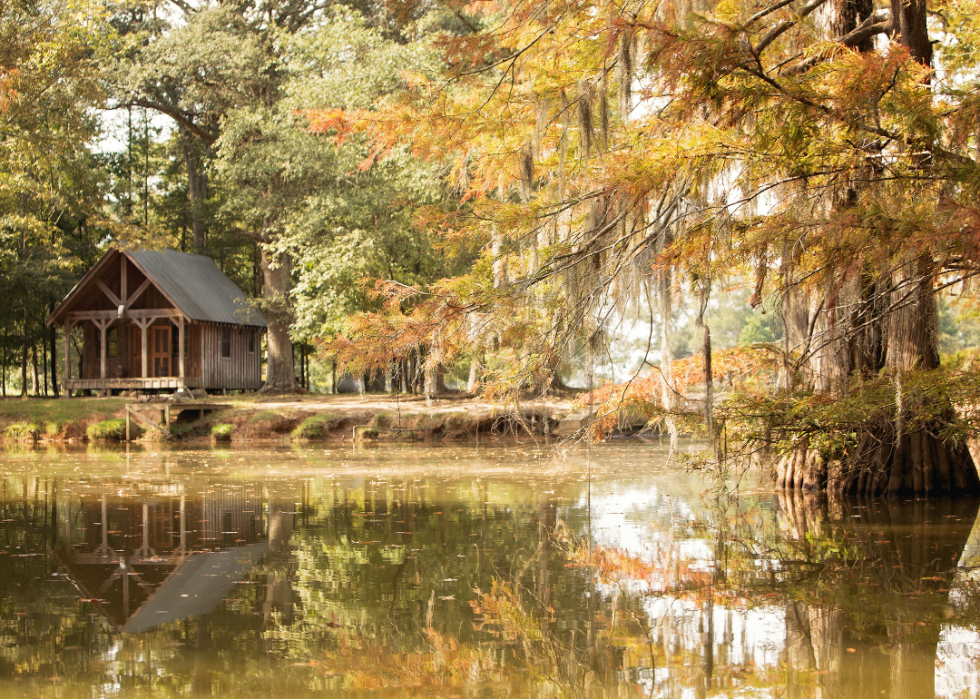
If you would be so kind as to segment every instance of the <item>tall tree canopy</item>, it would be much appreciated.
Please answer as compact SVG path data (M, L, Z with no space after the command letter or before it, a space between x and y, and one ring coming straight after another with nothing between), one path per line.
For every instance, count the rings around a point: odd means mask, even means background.
M384 363L423 338L451 352L465 346L511 346L523 361L503 377L525 386L580 339L594 352L609 321L627 308L657 298L668 325L672 295L688 284L704 310L711 291L736 272L754 278L753 306L776 295L786 330L779 352L779 386L785 394L814 391L840 400L862 390L884 371L898 386L889 405L876 407L844 446L831 439L799 459L780 475L782 484L879 492L927 493L980 486L964 447L944 432L955 422L947 401L903 398L902 375L939 368L936 291L975 275L978 237L977 198L977 21L968 2L910 0L884 5L868 0L774 0L770 2L541 2L462 6L473 32L442 41L447 71L417 75L411 91L386 102L377 113L361 120L383 147L410 139L420 157L449 158L466 205L433 221L448 235L484 242L484 257L471 274L439 283L411 315L402 312L407 290L388 286L389 312L356 320L339 348L348 357ZM658 400L671 410L670 348L665 343ZM710 329L703 325L708 399L705 420L712 425Z
M44 318L94 258L96 239L120 228L103 217L104 175L90 148L98 130L96 110L104 104L103 68L114 54L125 49L125 43L108 22L108 15L97 2L16 2L5 5L0 20L0 166L0 291L8 301L3 318L3 343L0 382L6 395L6 368L12 359L7 348L19 344L20 390L25 395L31 382L36 393L48 393L46 373L38 375L38 343L44 352L56 339L43 325ZM52 365L52 391L57 392L56 376Z

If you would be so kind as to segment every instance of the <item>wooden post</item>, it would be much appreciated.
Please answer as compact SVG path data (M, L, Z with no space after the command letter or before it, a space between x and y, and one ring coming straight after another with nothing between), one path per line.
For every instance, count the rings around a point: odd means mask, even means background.
M65 349L64 356L65 361L64 382L64 394L66 398L71 398L71 392L68 386L68 382L71 378L70 343L71 321L66 319L64 324L65 336L64 343Z
M178 326L178 340L179 349L178 353L179 361L179 371L178 375L182 380L185 376L185 327L184 318L180 316Z
M122 253L120 263L121 267L120 274L120 297L121 305L126 306L127 304L127 272L128 264L126 256Z
M141 330L141 343L142 365L142 370L141 375L144 380L148 377L148 338L147 327L151 321L147 319L142 321L136 321Z
M109 320L97 319L93 321L100 332L100 345L101 351L100 378L106 379L107 359L106 355L107 351L106 330Z
M125 416L126 423L125 432L125 440L127 443L132 441L131 438L131 420L129 406L126 407Z

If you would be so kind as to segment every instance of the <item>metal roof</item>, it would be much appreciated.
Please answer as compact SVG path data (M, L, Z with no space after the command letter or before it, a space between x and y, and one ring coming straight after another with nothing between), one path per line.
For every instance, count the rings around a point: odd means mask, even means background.
M209 614L225 598L238 581L258 562L268 549L269 544L264 542L247 546L231 548L214 552L190 554L149 598L140 609L127 620L121 630L125 633L135 633L145 631L162 624L196 615Z
M141 250L128 250L124 252L189 319L199 321L267 327L266 320L262 314L251 307L243 292L206 256L173 251Z

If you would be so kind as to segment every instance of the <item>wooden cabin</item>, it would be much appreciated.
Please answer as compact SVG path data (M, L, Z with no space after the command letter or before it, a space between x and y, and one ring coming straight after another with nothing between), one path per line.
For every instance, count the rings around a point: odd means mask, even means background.
M251 306L243 293L208 257L171 251L141 250L110 250L91 268L47 320L48 325L56 324L65 328L65 394L79 389L108 393L124 390L156 391L200 387L209 390L258 390L261 386L261 335L267 320ZM72 367L69 359L72 334L82 340L80 365Z

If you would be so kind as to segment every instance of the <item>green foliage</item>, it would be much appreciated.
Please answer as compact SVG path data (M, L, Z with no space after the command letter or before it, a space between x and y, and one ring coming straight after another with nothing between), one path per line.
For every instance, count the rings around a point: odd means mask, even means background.
M218 423L213 426L211 430L211 435L216 441L223 442L227 442L231 441L234 431L234 426L227 423Z
M883 423L893 427L900 422L902 432L909 434L925 430L938 430L943 443L962 446L968 438L980 436L980 416L974 399L980 389L980 372L944 369L936 371L910 371L899 376L885 371L879 376L855 383L845 396L836 397L810 392L787 394L745 389L728 394L716 411L716 416L725 426L732 455L749 454L760 447L771 448L777 453L787 453L804 445L828 460L839 459L855 449L867 435L880 434Z
M169 427L170 435L180 438L184 438L191 435L195 430L195 426L190 423L177 422L179 423L172 423Z
M771 316L764 316L760 314L752 314L747 318L745 324L739 329L737 344L741 346L748 346L761 343L768 343L773 342L776 338L771 319Z
M292 433L293 440L316 440L324 438L328 432L336 428L344 417L337 413L331 412L309 416L300 423Z
M90 425L87 429L87 435L90 440L121 441L125 439L126 421L124 418L114 418Z

